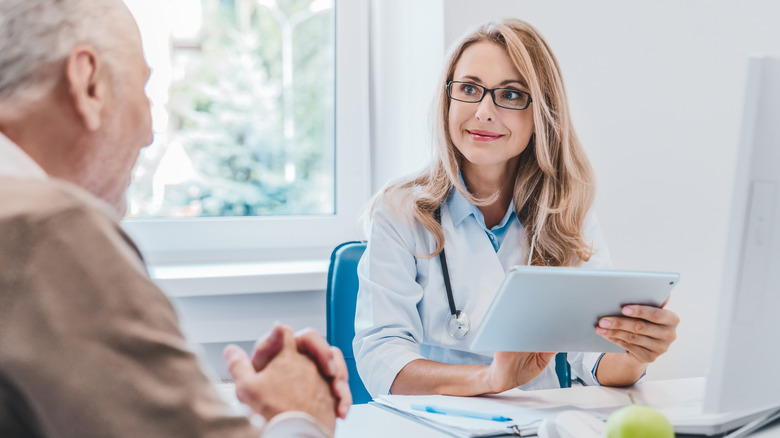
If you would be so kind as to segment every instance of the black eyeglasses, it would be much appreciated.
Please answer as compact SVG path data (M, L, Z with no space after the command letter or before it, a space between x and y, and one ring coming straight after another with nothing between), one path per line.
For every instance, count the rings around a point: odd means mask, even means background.
M526 92L509 88L501 88L489 89L480 85L468 82L450 81L446 87L448 95L451 99L463 102L472 103L477 103L481 102L487 93L491 94L494 104L498 107L515 110L523 110L527 108L532 101L530 94Z

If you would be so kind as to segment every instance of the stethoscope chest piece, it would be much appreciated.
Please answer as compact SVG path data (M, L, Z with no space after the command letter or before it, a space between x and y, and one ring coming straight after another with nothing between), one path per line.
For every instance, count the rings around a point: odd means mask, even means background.
M468 333L470 328L470 321L468 315L462 311L458 311L454 314L449 314L447 321L447 327L450 337L457 340L463 339Z

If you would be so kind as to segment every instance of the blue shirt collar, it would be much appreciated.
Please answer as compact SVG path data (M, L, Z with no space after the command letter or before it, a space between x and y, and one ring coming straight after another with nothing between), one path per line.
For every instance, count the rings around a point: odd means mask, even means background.
M470 203L457 189L453 187L447 202L448 207L454 226L458 226L461 223L470 215L474 216L480 226L487 231L487 227L485 223L484 216L477 206ZM503 219L499 224L492 228L492 230L504 229L515 216L514 201L512 200ZM465 183L460 172L459 175L460 180L465 188Z

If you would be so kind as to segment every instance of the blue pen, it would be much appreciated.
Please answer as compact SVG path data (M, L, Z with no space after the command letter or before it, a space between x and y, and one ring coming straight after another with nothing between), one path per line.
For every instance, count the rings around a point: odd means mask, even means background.
M452 415L471 418L481 419L501 422L512 421L512 419L500 415L496 415L488 413L466 410L440 406L416 404L411 404L411 409L421 411L432 413L448 415Z

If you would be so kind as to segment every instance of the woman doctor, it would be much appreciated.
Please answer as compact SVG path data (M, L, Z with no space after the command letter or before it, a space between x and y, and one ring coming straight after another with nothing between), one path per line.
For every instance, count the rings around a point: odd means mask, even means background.
M552 51L537 30L519 19L486 24L467 37L450 54L436 101L434 120L437 151L431 164L421 173L388 185L377 197L372 207L367 249L358 267L360 285L356 313L354 349L359 373L370 394L429 394L474 395L500 392L511 388L536 389L559 387L552 359L555 353L496 353L489 357L467 351L471 335L482 319L508 268L520 264L610 268L609 253L593 213L594 179L590 164L573 129L560 70ZM623 317L603 317L594 331L627 350L624 354L569 353L571 369L588 384L623 386L637 382L648 367L674 341L678 317L669 310L633 305L623 307Z

